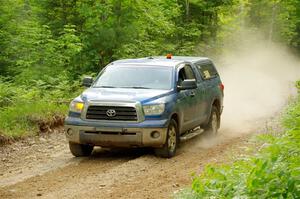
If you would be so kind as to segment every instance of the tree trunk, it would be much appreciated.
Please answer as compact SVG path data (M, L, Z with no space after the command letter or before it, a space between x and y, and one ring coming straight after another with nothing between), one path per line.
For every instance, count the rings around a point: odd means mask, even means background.
M189 8L189 0L185 0L186 16L187 21L189 18L189 13L190 15L189 11L190 13Z
M275 3L273 3L272 10L272 14L270 26L268 38L269 43L270 43L272 42L274 27L275 20L277 8L277 4Z

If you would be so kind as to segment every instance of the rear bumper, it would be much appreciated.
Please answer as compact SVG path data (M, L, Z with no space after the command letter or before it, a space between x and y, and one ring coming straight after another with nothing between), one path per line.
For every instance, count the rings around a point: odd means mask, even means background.
M90 122L82 120L79 118L67 118L65 122L66 137L69 142L81 144L89 144L97 146L108 147L142 147L146 146L153 147L161 147L165 143L166 139L167 132L167 128L168 120L160 120L146 121L139 123L128 123L120 122L116 123ZM157 137L152 135L155 133L160 135Z

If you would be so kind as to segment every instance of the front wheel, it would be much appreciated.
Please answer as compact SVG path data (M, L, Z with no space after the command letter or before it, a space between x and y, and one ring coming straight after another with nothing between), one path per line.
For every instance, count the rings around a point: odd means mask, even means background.
M178 135L178 126L175 120L172 119L168 127L167 134L167 138L165 143L163 147L161 148L156 148L155 150L155 154L161 157L168 158L169 158L173 157L176 153L176 148L177 150L179 140Z
M90 156L92 152L94 147L90 145L80 144L73 143L69 142L69 147L71 152L75 157Z

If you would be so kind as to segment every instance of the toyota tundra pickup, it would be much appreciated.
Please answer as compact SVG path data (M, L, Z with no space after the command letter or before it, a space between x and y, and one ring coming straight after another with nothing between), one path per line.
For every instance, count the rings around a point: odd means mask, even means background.
M155 152L159 156L169 158L175 155L180 141L189 139L204 131L214 136L220 127L220 118L223 107L223 93L224 87L215 66L210 59L203 57L191 57L169 56L167 57L153 57L134 59L119 60L111 63L104 68L94 80L90 77L85 77L82 84L88 88L71 102L68 116L65 121L65 130L71 153L75 156L88 156L92 153L94 146L98 146L110 148L117 147L153 147ZM193 130L202 127L203 131Z

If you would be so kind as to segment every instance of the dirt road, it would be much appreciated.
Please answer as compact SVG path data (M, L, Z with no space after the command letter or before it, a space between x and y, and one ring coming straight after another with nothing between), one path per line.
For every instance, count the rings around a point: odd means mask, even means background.
M198 173L209 163L230 161L232 154L239 154L247 144L248 136L247 132L241 136L234 137L228 136L229 130L222 129L218 137L214 139L208 138L202 135L195 138L182 144L178 152L177 156L171 159L164 159L155 157L150 149L112 150L96 149L91 157L85 158L74 158L70 153L66 142L64 136L60 131L46 136L33 138L22 142L17 143L5 148L1 148L0 183L0 198L80 198L89 196L93 198L170 198L177 191L191 184L191 174L195 172Z

